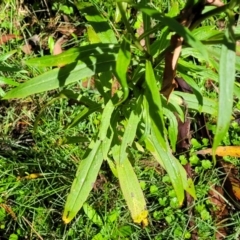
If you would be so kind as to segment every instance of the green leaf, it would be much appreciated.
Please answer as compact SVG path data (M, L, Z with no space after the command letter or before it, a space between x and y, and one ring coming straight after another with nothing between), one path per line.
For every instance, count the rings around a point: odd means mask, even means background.
M122 18L118 5L116 4L115 18L114 22L115 20L115 23L117 23L121 21L121 16ZM124 11L126 11L128 4L129 3L123 2L122 5Z
M123 98L117 105L121 104L121 103L127 99L129 93L129 89L127 81L127 77L128 67L131 61L130 45L130 41L128 38L124 38L120 47L119 52L117 57L116 68L116 76L119 82L120 83L124 94L123 93Z
M217 127L213 145L213 155L215 155L216 149L226 134L228 130L229 124L231 119L233 102L233 93L235 77L235 68L236 54L235 50L236 44L231 38L228 31L225 36L225 41L222 47L221 55L220 59L219 80L219 103L218 110Z
M204 45L197 39L194 36L190 31L190 30L185 27L184 27L173 18L165 16L160 12L155 9L148 7L144 7L140 5L136 5L137 9L141 11L153 18L162 22L172 30L174 31L181 36L182 36L187 43L194 48L198 49L208 62L208 53Z
M148 212L146 208L146 204L143 193L140 186L139 182L135 173L132 166L127 158L126 157L123 164L119 164L118 161L116 163L118 175L119 180L121 189L122 191L128 207L131 213L132 220L136 223L142 223L147 226L147 220Z
M101 141L102 141L106 138L108 127L109 129L110 123L110 122L114 108L114 106L112 100L110 99L106 105L102 114L102 120L98 136Z
M169 46L170 40L166 38L169 34L169 29L170 28L166 27L161 31L159 39L155 40L151 46L150 47L150 54L155 57L156 57L165 49Z
M78 105L83 105L88 107L90 108L94 107L98 107L101 105L98 103L93 101L87 97L82 95L78 93L72 92L74 91L67 89L65 89L63 90L59 93L60 98L61 97L71 99L76 101L76 103L80 104Z
M170 95L170 99L171 103L180 105L184 106L184 105L191 109L198 111L199 109L199 103L195 95L193 94L185 93L176 91ZM218 115L217 114L217 108L218 104L217 104L216 100L211 99L209 98L203 97L203 103L202 112L210 114L214 116Z
M140 143L145 141L145 138L150 134L151 126L151 120L149 110L149 105L145 96L143 99L143 107L142 116L144 124L144 128L143 131L138 131L142 134L139 136L137 137L139 137L139 141Z
M88 24L92 26L92 27L99 37L100 41L103 43L117 43L117 40L114 32L110 27L105 17L102 16L96 7L92 4L88 2L84 2L76 1L76 7L79 9L80 13L80 14L84 14L85 17L88 22Z
M93 147L90 153L86 158L81 161L79 166L69 194L66 202L62 219L66 224L70 222L76 215L81 208L83 204L86 200L90 192L93 187L94 182L95 182L103 160L103 157L101 149L101 141L97 140L92 142Z
M104 120L101 122L100 129L98 136L96 141L92 141L86 154L86 158L81 161L79 166L69 194L65 206L63 216L63 220L66 224L70 222L81 208L83 204L86 200L91 190L96 179L105 155L108 152L111 145L107 143L107 148L105 145L104 138L109 138L111 144L111 137L109 137L107 133L109 128L111 118L111 114L114 108L111 100L110 99L104 110L102 115Z
M91 25L87 25L89 26L86 26L87 32L87 36L89 40L90 43L92 44L101 42L101 41L97 33L96 33Z
M188 60L186 61L181 58L178 61L177 69L178 71L183 73L186 72L191 74L195 74L195 76L200 76L198 77L209 79L209 78L215 81L218 81L218 75L211 69L204 66L200 66L192 63Z
M26 82L20 85L16 88L7 93L4 97L4 99L17 98L21 98L26 97L33 94L43 92L65 86L69 84L91 76L97 73L109 71L115 67L116 57L115 55L107 54L102 54L89 57L77 63L70 64L62 68L49 71Z
M72 48L58 55L52 56L44 56L40 58L33 58L26 61L25 63L30 66L42 67L59 66L63 66L83 59L83 62L86 62L90 55L91 56L95 56L101 54L117 54L117 53L119 49L119 45L115 44L97 43L95 44L91 44L86 46L82 46L77 48Z
M146 147L154 157L159 163L167 172L170 178L177 196L179 203L180 207L182 205L184 198L184 186L187 185L183 183L184 180L181 175L181 173L180 166L177 160L172 156L170 148L167 149L167 152L162 146L157 139L154 133L153 133L145 139Z
M192 32L193 36L199 40L206 40L219 34L220 33L219 31L214 29L216 27L214 26L200 26L202 27L195 28Z
M172 149L173 153L174 152L176 151L176 147L178 132L178 123L176 117L173 112L165 108L163 109L164 111L164 115L168 118L169 122L168 133L170 142Z
M103 226L103 222L100 216L98 215L96 210L91 206L87 203L85 202L83 205L83 209L85 213L92 222L98 226L101 226L99 227Z
M183 107L184 103L183 100L177 97L178 96L173 96L171 97L171 96L173 93L170 95L170 98L167 100L162 94L161 96L163 107L164 108L165 108L173 112L176 112L178 115L181 121L184 122L185 116L185 115L181 106L182 105Z
M151 62L148 60L146 60L146 73L145 77L146 81L146 87L145 96L147 100L149 107L149 113L151 120L151 127L152 131L154 131L159 142L161 142L162 146L166 149L166 143L164 133L165 125L163 119L163 112L161 100L159 91L152 66Z
M112 114L112 116L110 121L110 125L106 133L106 135L103 141L102 150L102 152L104 160L107 160L109 165L112 171L113 170L114 172L114 167L111 161L108 157L109 150L111 146L115 132L116 132L118 119L119 117L119 113L116 109ZM105 122L104 120L102 124L105 124Z
M124 132L121 145L120 148L119 157L119 161L121 165L123 162L127 157L127 151L126 153L127 146L131 146L136 135L137 128L141 118L141 114L142 98L139 98L136 104L135 108L136 109L131 111L130 116L126 123Z
M6 85L4 84L15 86L19 86L19 83L12 80L12 79L4 77L0 77L0 85Z
M190 77L187 74L180 72L181 77L185 80L185 81L191 88L197 99L199 103L199 109L198 109L200 113L202 111L203 103L203 97L201 93L200 89L195 81Z

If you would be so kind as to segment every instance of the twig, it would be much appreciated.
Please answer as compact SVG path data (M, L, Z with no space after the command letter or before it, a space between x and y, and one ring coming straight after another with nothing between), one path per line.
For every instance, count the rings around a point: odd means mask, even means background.
M44 240L43 239L39 234L34 228L32 224L23 216L24 217L22 217L24 221L28 224L31 229L37 236L40 240Z

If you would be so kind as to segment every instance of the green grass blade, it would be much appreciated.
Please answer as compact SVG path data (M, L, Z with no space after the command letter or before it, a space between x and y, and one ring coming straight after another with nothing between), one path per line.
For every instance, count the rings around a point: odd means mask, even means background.
M127 157L127 151L126 153L127 146L131 146L133 142L136 135L137 128L139 123L141 119L141 114L142 98L140 99L138 99L135 109L137 110L131 110L130 116L126 123L124 132L121 145L120 147L119 160L120 164L124 163L123 162Z
M225 38L224 45L223 43L220 60L219 77L219 103L218 110L217 127L213 145L213 157L215 154L216 149L221 141L227 133L231 118L232 113L233 99L233 93L235 77L235 67L236 55L235 48L236 46L234 41L230 37L228 33L226 33Z
M30 66L41 67L59 66L63 66L77 61L83 59L83 63L85 61L86 57L93 56L101 54L117 54L119 49L119 45L115 44L98 43L96 44L91 44L86 46L82 46L78 48L72 48L58 55L52 56L45 56L38 58L33 58L26 61L25 63Z
M99 37L100 41L103 43L115 43L119 42L117 40L114 32L110 27L105 17L103 17L96 7L92 4L88 2L84 2L76 1L76 6L79 10L82 15L83 13L88 22L88 24L90 24Z
M140 186L139 182L135 173L132 166L127 158L124 160L124 164L121 164L117 163L116 166L121 189L124 197L126 201L128 207L131 213L132 220L136 223L140 223L147 224L147 220L148 212L146 208L146 204L143 193Z
M88 143L90 142L88 138L87 137L75 136L67 136L58 140L58 145L70 144L81 143Z
M78 124L85 119L94 112L96 111L100 111L101 110L101 106L94 106L96 107L87 108L89 107L84 107L79 114L77 114L69 125L66 126L66 130L67 129L74 127Z
M28 81L20 85L9 92L4 96L4 99L17 98L21 98L26 97L33 94L43 92L65 86L69 84L91 76L97 73L103 72L110 71L115 67L116 59L116 55L106 54L102 54L87 58L85 62L74 63L59 69L55 69L47 72Z
M5 61L17 52L17 50L12 50L4 54L1 54L0 58L0 62Z

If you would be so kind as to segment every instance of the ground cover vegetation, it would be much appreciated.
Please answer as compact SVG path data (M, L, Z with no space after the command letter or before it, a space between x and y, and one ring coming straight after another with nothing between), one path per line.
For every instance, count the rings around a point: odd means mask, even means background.
M9 0L1 3L0 70L0 239L203 239L239 239L240 231L239 145L240 141L239 110L240 87L239 83L240 57L239 41L240 33L239 1L198 0L158 1L97 1L19 1Z

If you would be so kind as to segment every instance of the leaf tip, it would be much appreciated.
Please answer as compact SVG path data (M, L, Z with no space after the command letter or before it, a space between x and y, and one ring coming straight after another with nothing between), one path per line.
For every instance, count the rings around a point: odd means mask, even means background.
M146 210L142 211L139 215L135 216L132 216L132 218L134 222L139 224L140 223L144 226L142 227L148 226L148 217L147 219L148 215L148 211Z
M71 222L72 218L69 217L69 213L68 211L66 215L64 211L63 217L62 215L62 219L65 225L66 224L67 224Z

